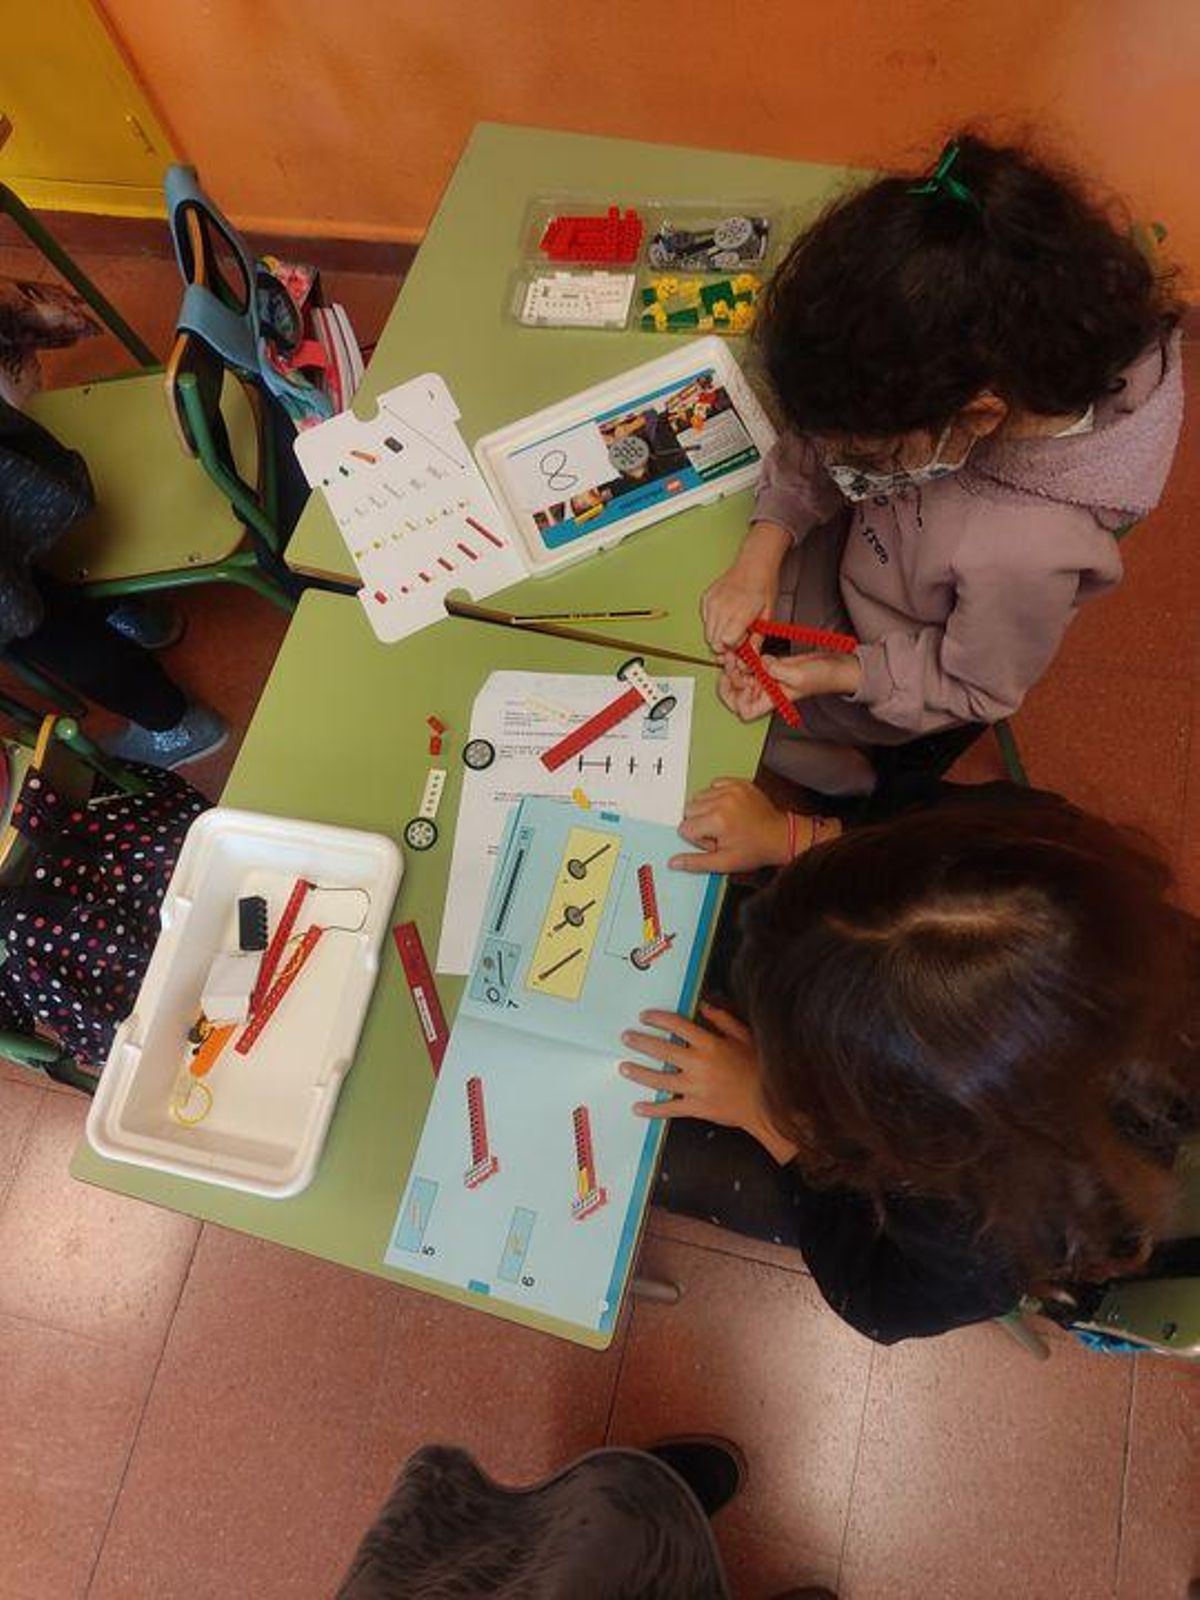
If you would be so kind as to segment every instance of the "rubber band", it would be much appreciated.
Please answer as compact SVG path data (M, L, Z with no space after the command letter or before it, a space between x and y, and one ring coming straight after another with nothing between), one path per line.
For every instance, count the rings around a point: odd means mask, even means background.
M188 1128L195 1127L210 1114L213 1104L213 1094L208 1085L194 1078L189 1073L186 1086L187 1092L181 1101L177 1092L169 1106L169 1113L174 1121L181 1126ZM203 1107L197 1115L188 1116L183 1113L195 1094L199 1095L204 1102Z

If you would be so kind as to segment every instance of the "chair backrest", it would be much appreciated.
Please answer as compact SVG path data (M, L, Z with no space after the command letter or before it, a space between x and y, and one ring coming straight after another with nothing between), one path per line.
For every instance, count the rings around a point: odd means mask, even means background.
M165 181L168 220L185 289L176 328L197 334L231 367L250 377L258 376L258 325L255 263L244 241L200 187L193 168L176 165L169 169Z
M262 383L258 355L259 338L255 262L240 235L201 189L194 170L177 165L169 170L165 183L169 222L178 262L185 284L175 342L164 373L169 406L183 449L197 458L228 500L253 540L275 556L281 552L310 493L291 448L295 427ZM233 444L247 430L230 426L232 409L248 405L253 419L253 459Z
M1123 1339L1157 1353L1200 1360L1200 1277L1195 1270L1200 1264L1200 1137L1187 1142L1181 1149L1176 1168L1180 1183L1180 1204L1175 1224L1175 1249L1168 1243L1162 1254L1177 1256L1173 1269L1176 1274L1114 1281L1091 1317L1077 1326Z

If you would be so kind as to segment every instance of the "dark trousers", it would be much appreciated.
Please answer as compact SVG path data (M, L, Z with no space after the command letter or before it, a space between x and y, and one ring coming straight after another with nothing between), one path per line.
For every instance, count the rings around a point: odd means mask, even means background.
M146 728L159 732L177 725L187 709L187 699L153 655L121 635L106 622L106 605L91 599L77 589L38 573L35 577L46 609L42 623L30 636L10 642L8 653L57 679L86 698Z

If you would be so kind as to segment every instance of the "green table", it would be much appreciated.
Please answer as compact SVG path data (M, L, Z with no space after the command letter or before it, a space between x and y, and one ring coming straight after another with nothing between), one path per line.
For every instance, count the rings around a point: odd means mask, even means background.
M408 853L394 920L416 920L431 958L436 952L462 769L456 758L474 697L491 670L612 672L620 654L451 619L392 647L378 644L356 599L312 590L302 598L223 797L223 804L400 835L416 808L428 765L426 715L435 713L452 728L441 842L426 854ZM825 169L512 129L482 128L473 137L373 364L372 376L383 387L435 365L443 370L464 406L467 437L663 348L654 338L512 329L500 317L500 297L526 195L542 187L600 188L611 174L637 192L811 195L840 176ZM316 1179L303 1195L278 1202L102 1160L83 1144L71 1164L78 1178L387 1277L415 1282L383 1265L383 1254L433 1086L430 1065L395 949L382 952L381 975ZM700 591L730 562L744 531L750 496L742 494L648 528L617 550L507 591L499 603L530 611L667 604L670 617L639 628L646 639L705 654L696 603ZM653 670L697 675L689 789L721 774L753 771L763 725L741 726L715 701L715 673L653 661ZM457 328L449 321L449 278L459 262L472 289ZM336 537L319 509L306 514L305 539L311 552ZM448 1017L453 1017L463 980L442 977L437 982ZM492 1306L499 1314L554 1329L547 1318ZM486 273L482 259L489 250L500 257Z
M592 195L600 204L637 197L700 202L771 200L783 215L784 228L794 228L854 175L849 169L492 124L479 124L467 145L379 340L354 408L363 418L373 415L376 396L410 377L432 370L446 377L462 413L461 428L468 441L599 381L677 348L677 335L582 330L556 331L522 327L506 314L527 206L537 195ZM323 497L314 496L289 545L288 560L298 571L356 580L356 571Z

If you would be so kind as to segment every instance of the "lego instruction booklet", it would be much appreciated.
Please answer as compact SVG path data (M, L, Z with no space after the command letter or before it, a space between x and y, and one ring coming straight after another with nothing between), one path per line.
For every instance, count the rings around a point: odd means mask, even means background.
M631 1106L648 1093L620 1076L617 1063L628 1053L619 1036L647 1006L687 1011L693 999L718 889L712 874L670 871L666 861L681 848L675 829L595 808L585 811L549 798L529 798L514 808L501 846L467 983L384 1260L393 1267L469 1291L482 1300L501 1301L545 1313L594 1336L611 1334L631 1264L664 1124L634 1116Z

